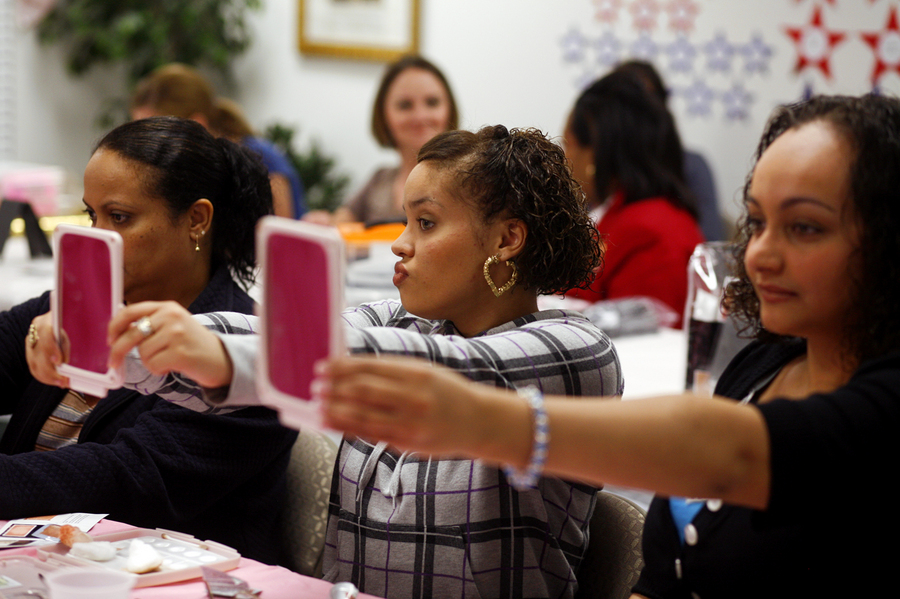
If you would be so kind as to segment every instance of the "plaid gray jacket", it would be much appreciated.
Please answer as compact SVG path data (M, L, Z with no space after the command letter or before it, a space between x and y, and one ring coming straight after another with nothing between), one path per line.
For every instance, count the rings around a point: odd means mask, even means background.
M502 471L470 460L433 460L417 454L394 454L382 444L373 445L357 438L343 441L333 482L324 560L325 579L352 582L363 592L390 598L448 597L483 598L572 597L578 587L574 576L588 543L588 522L594 507L596 488L544 476L536 489L519 493L509 486ZM544 311L514 320L470 339L461 337L450 322L425 320L408 314L396 301L388 300L345 311L349 349L354 353L397 354L416 356L451 367L477 382L512 388L533 384L546 394L585 395L618 395L624 384L615 350L606 335L578 312Z

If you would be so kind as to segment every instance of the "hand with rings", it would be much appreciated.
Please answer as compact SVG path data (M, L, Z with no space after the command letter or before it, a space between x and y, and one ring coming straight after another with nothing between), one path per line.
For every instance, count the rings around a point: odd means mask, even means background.
M142 334L144 338L151 336L154 332L154 328L148 316L144 316L131 323L131 326L138 330Z
M55 367L67 360L68 350L65 337L61 348L53 333L52 324L52 316L49 312L35 318L30 325L25 340L26 359L32 376L40 382L49 385L67 388L69 383L68 378L59 374Z
M174 301L160 302L147 301L130 305L118 312L109 324L110 367L119 368L132 348L136 347L146 370L155 375L162 375L176 371L208 388L215 388L230 384L232 373L232 363L219 338L196 320L183 306Z

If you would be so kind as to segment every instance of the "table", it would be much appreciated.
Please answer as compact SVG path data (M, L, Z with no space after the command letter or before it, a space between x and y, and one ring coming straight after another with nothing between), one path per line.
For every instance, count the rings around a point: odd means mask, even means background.
M262 590L261 599L279 599L328 598L332 583L299 574L282 567L267 565L251 559L241 558L238 568L228 571L229 574L244 580L253 588ZM153 587L134 589L130 594L131 599L204 599L208 597L205 584L199 578L194 580ZM90 531L93 536L118 532L133 529L131 525L109 520L103 520ZM0 549L0 558L16 555L26 555L35 556L37 552L36 548ZM373 596L360 594L361 598Z
M612 340L619 356L625 381L625 391L622 398L628 400L657 395L677 394L684 391L687 359L687 345L685 332L679 330L663 328L656 332L643 335L617 337Z

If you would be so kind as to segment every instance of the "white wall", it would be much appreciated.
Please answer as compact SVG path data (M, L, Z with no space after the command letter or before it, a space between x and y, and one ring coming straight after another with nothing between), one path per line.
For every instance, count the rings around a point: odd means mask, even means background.
M657 63L675 94L671 102L686 145L701 151L711 160L717 180L721 204L729 214L737 213L735 198L745 176L752 150L773 105L799 98L807 88L820 93L862 93L870 90L874 55L859 35L863 31L884 31L890 9L900 4L897 0L635 0L421 0L421 51L445 70L460 104L464 128L496 123L536 127L558 136L581 84L606 70L592 44L605 35L623 46L621 57L629 56L628 46L639 38L632 12L644 6L660 8L655 27L646 37L661 47ZM255 45L235 63L235 89L226 91L243 104L254 125L260 128L275 120L301 128L301 143L313 138L338 158L339 168L352 175L354 186L361 184L376 165L393 162L392 153L379 149L369 134L370 105L384 64L301 55L297 49L297 0L266 0L264 10L252 15ZM92 125L97 108L106 97L123 94L121 75L100 68L81 80L66 76L58 49L38 47L31 31L17 32L17 159L62 165L80 176L92 142L102 133ZM847 32L845 41L837 45L830 62L833 79L811 66L794 73L797 53L784 28L808 24L817 5L828 27ZM749 72L739 52L732 60L729 70L721 72L709 65L702 49L719 34L738 51L757 35L772 53L765 72ZM681 92L699 81L715 92L708 115L692 115ZM677 72L664 48L679 37L698 53L689 72ZM751 94L745 118L729 118L722 97L736 84ZM677 34L665 9L679 6L696 9L692 28ZM566 61L561 40L576 33L589 43L580 59ZM879 82L885 91L900 91L900 78L892 71ZM596 15L605 6L617 7L615 22L602 22Z

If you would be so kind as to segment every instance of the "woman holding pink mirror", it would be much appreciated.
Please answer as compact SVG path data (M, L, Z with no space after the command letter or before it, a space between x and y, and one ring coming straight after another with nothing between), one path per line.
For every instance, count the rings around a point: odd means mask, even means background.
M58 374L55 367L66 359L50 327L49 292L0 314L0 412L13 415L0 443L0 519L75 512L103 513L134 526L172 529L232 546L246 556L273 563L279 558L274 505L284 500L284 473L296 434L281 427L272 411L257 408L226 415L201 416L157 397L119 388L100 398L69 391L67 379ZM84 172L84 205L94 227L118 231L123 241L123 298L128 305L149 300L170 301L193 313L225 310L251 315L254 303L243 289L253 282L255 263L254 228L256 219L272 211L268 174L254 154L229 141L215 138L194 121L172 117L157 117L124 124L110 131L99 141ZM149 321L140 321L133 330L151 344L156 333Z
M426 142L406 183L403 204L407 226L391 248L397 257L393 280L402 298L366 304L343 312L345 343L352 354L416 356L451 367L475 382L531 393L531 387L573 396L595 393L620 394L623 382L616 353L605 334L578 312L538 309L536 297L587 284L602 259L597 236L562 149L537 131L492 126L476 132L448 131ZM434 460L349 436L342 443L334 475L323 562L326 580L353 582L361 591L384 597L437 596L498 597L510 589L525 589L532 597L573 597L578 587L576 573L587 542L587 528L595 502L596 487L577 482L509 473L465 459ZM146 366L154 374L176 371L206 387L195 391L213 406L258 404L254 380L259 341L256 335L214 335L196 324L183 309L172 303L149 302L127 307L110 323L114 364L136 345ZM151 320L165 343L148 345L129 325L145 316Z

